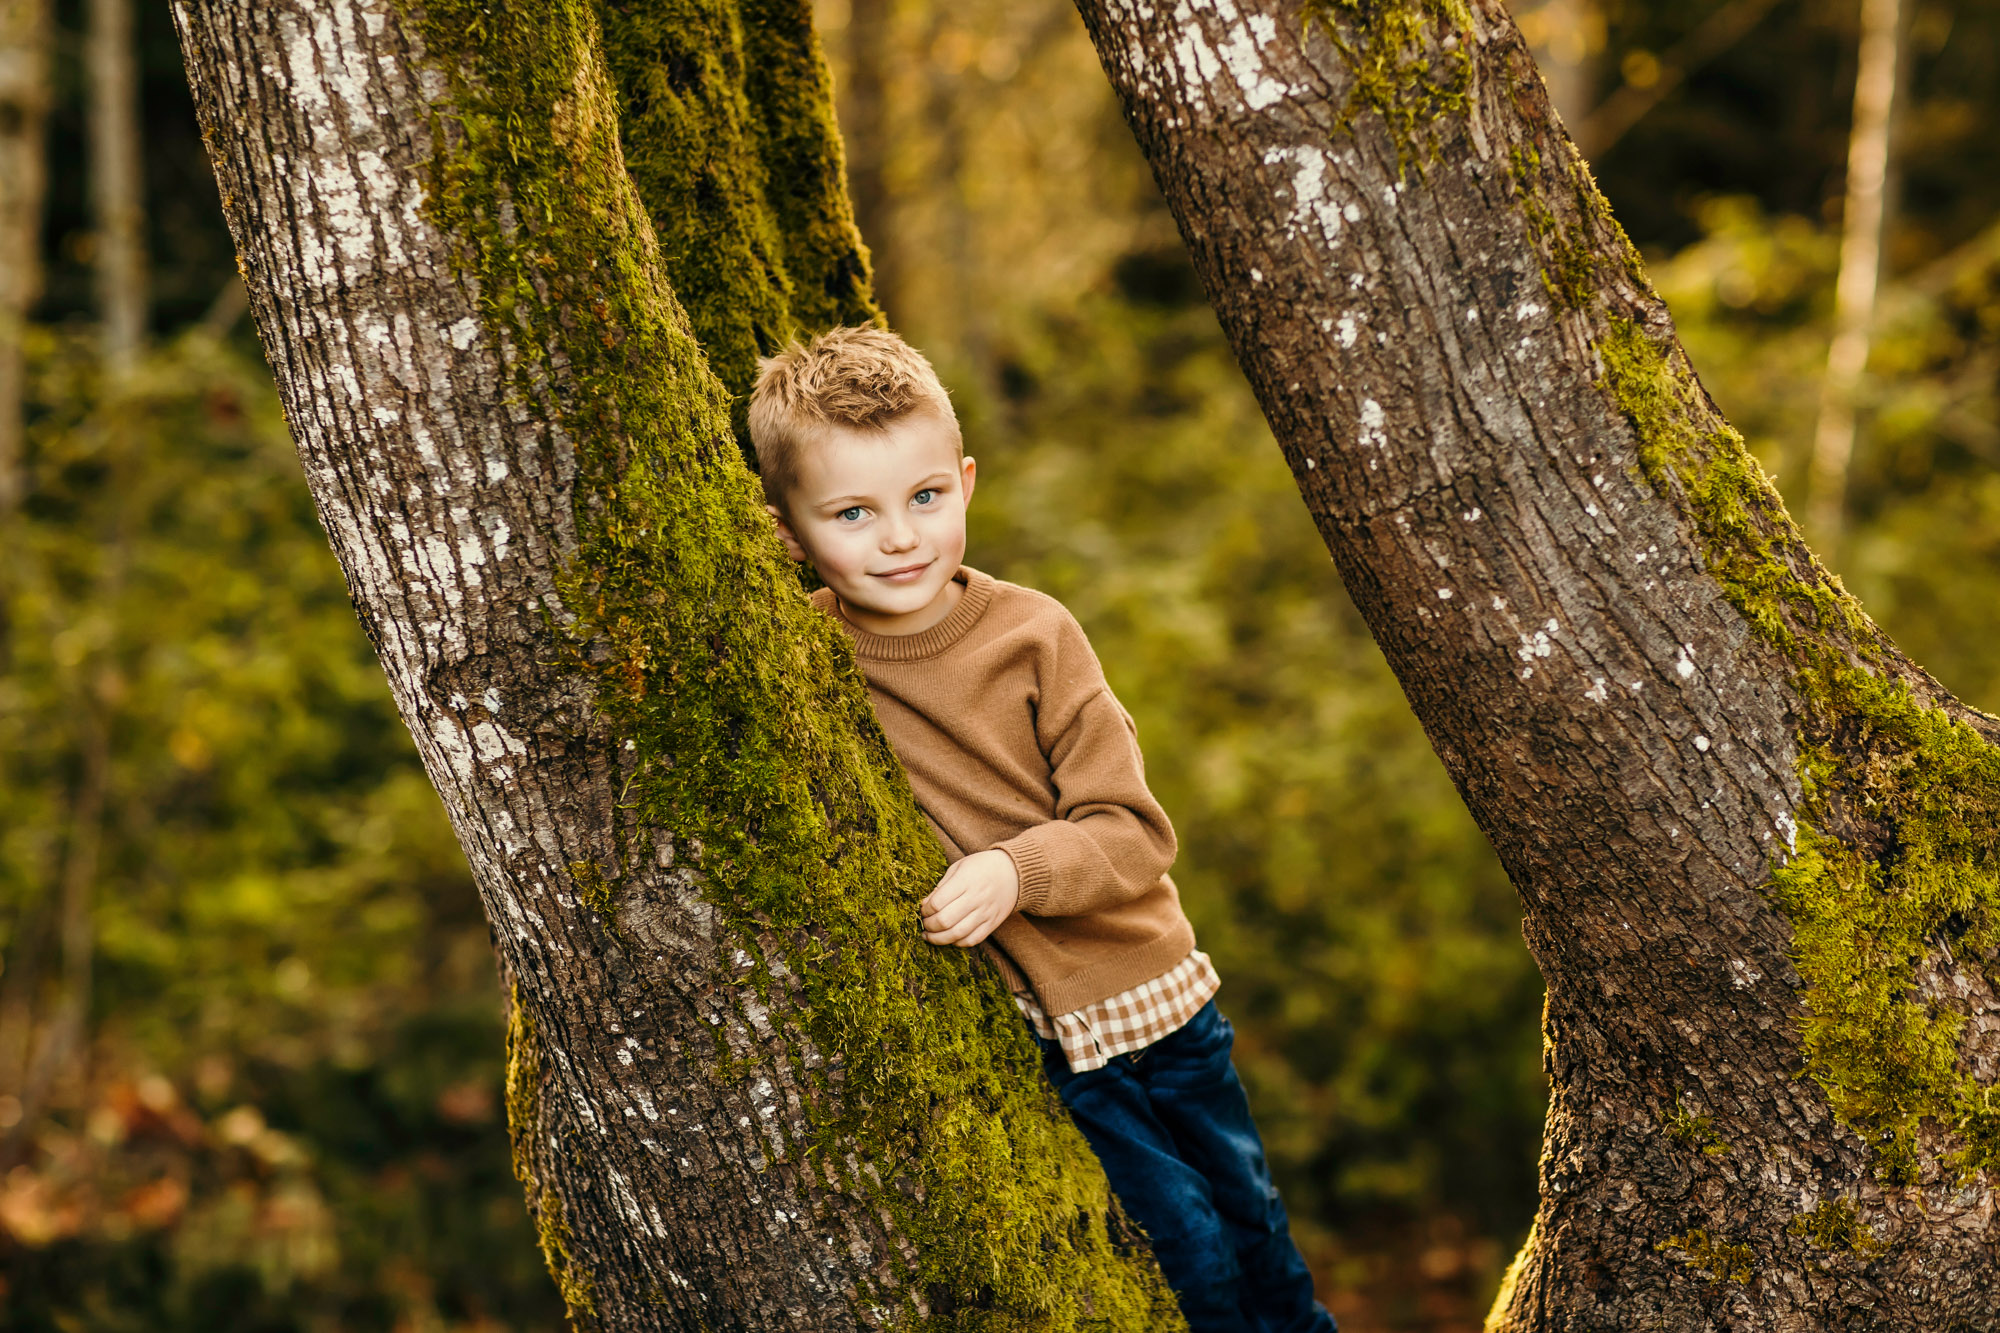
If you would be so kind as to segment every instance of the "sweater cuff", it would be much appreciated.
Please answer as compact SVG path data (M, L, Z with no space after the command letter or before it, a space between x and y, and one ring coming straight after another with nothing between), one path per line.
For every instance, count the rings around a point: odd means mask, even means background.
M1013 860L1019 883L1016 911L1029 914L1043 914L1053 883L1053 871L1044 849L1031 833L1020 835L996 846Z

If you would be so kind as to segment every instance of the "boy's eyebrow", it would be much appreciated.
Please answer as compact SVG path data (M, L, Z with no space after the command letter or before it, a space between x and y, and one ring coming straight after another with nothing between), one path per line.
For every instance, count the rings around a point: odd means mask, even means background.
M832 509L838 510L856 505L869 503L873 497L855 494L832 497L812 504L810 508L816 511ZM910 487L912 492L930 487L938 481L950 481L953 474L947 470L941 469L919 480Z

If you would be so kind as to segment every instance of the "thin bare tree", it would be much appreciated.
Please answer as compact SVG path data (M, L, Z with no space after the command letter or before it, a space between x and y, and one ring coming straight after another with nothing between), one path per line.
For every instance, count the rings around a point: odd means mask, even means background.
M1858 408L1873 336L1885 226L1891 207L1889 193L1893 121L1907 25L1904 0L1862 0L1859 52L1850 136L1833 332L1822 382L1807 485L1807 528L1825 558L1836 561L1844 535L1848 474L1857 436Z
M86 43L89 161L96 281L103 353L113 378L130 375L145 341L148 307L144 191L139 86L132 0L89 0Z
M0 0L0 519L19 503L23 485L24 327L42 285L40 248L46 174L44 134L50 95L50 0Z

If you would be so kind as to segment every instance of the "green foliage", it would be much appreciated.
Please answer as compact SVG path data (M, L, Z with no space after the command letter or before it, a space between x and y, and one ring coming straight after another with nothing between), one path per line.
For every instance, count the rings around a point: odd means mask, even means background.
M512 390L557 421L576 450L575 559L558 574L572 669L596 679L599 709L636 758L623 794L639 828L697 853L712 902L766 970L781 962L803 987L802 1021L825 1062L800 1074L816 1091L814 1152L851 1192L884 1208L914 1248L909 1290L930 1293L937 1327L959 1326L952 1307L1050 1327L1173 1325L1175 1308L1151 1258L1112 1247L1102 1175L1038 1074L1029 1037L993 975L962 953L923 946L912 909L944 867L878 727L844 636L804 599L731 437L727 399L662 274L649 222L621 165L618 116L598 50L595 15L579 2L490 15L482 4L438 3L424 10L425 47L452 87L441 115L456 122L432 168L427 208L437 224L470 241L466 276L478 282L491 335L527 350ZM555 1182L536 1180L546 1256L567 1293L590 1279L561 1241ZM593 866L582 887L607 908L619 901L621 868ZM881 1183L847 1165L906 1162L912 1179ZM511 207L535 224L516 230L501 223ZM550 401L538 395L542 377L563 387ZM649 847L626 847L620 860L653 856Z
M96 960L88 1044L55 1087L54 1112L26 1126L0 1197L6 1244L0 1325L36 1333L82 1327L288 1331L317 1327L553 1328L556 1315L510 1180L497 1104L499 1032L487 931L460 853L387 694L306 498L262 363L193 334L151 356L125 394L108 394L82 337L31 330L30 501L8 524L0 592L0 915L9 1057L23 1000L44 1021L55 996L57 884L79 838L78 799L94 727L111 743L92 905Z

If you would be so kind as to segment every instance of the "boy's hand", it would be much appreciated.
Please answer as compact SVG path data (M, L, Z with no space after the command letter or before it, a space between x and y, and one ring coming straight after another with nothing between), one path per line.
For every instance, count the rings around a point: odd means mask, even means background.
M983 940L1013 912L1019 893L1018 875L1012 860L1003 850L991 849L965 856L950 867L929 896L920 905L925 938L929 943L970 948Z

